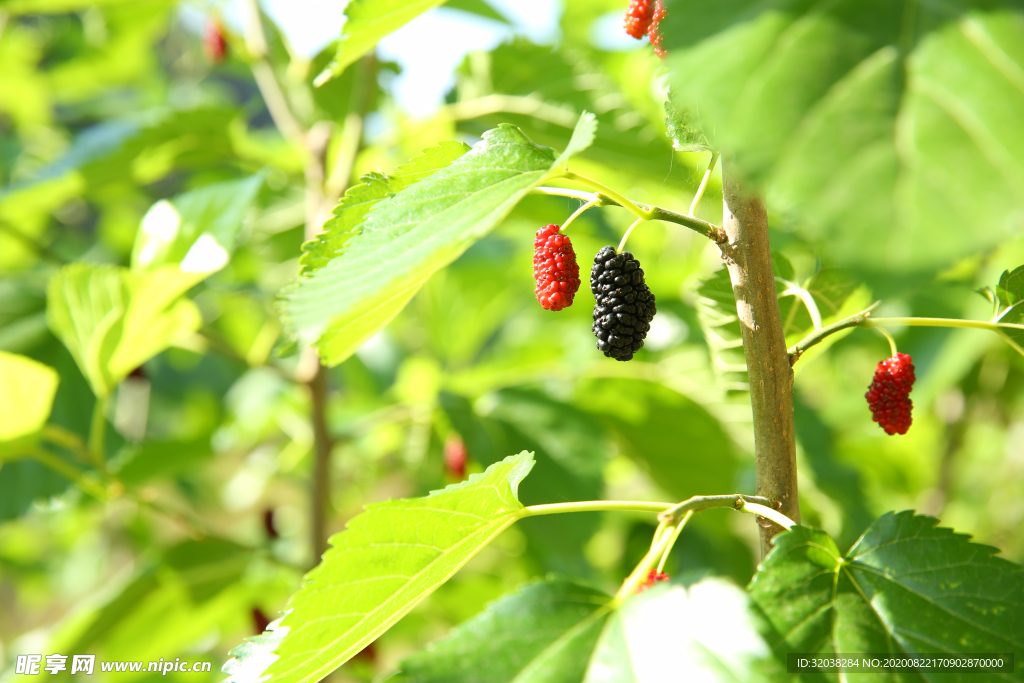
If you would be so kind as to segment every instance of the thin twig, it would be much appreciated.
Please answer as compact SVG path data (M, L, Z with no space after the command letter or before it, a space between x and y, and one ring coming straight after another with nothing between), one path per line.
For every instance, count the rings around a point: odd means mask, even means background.
M251 67L256 83L275 125L285 138L305 148L305 131L291 110L286 97L275 76L267 57L267 42L257 0L242 0L243 29L246 48L254 60Z
M699 187L693 199L689 209L689 214L694 217L707 185L713 172L721 153L714 151L712 155Z
M847 328L864 325L869 320L871 312L882 302L875 302L866 309L849 317L816 330L787 350L792 367L803 353L829 336Z

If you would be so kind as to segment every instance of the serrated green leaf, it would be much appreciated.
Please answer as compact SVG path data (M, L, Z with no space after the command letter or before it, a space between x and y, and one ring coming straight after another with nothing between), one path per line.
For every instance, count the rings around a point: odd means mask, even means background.
M1024 266L1020 266L1011 271L1004 271L1001 276L996 290L996 294L1001 305L1005 307L1012 306L1020 302L1024 301Z
M377 203L416 183L436 171L446 167L470 150L469 146L462 142L446 141L440 143L437 147L428 149L405 165L400 166L391 174L371 173L363 175L360 183L349 188L324 225L323 230L316 238L303 245L303 254L300 258L300 275L307 276L326 265L333 258L339 255L347 242L361 232L367 216Z
M429 648L402 661L395 683L539 683L578 683L585 674L589 658L609 612L610 597L600 590L561 578L551 578L529 584L489 605L483 612L454 630L449 636Z
M133 271L151 270L169 264L179 265L186 272L214 272L227 264L245 217L265 179L265 173L261 172L248 178L211 184L187 192L168 200L159 200L145 215L136 238L131 260Z
M265 676L292 683L319 681L379 636L446 580L501 531L520 518L524 509L518 498L518 486L533 466L532 454L525 452L509 457L463 482L419 499L395 500L370 505L348 523L346 530L331 537L332 548L326 552L320 564L306 576L302 587L292 598L285 616L268 634L233 651L224 670L235 683L262 681Z
M697 317L709 349L713 371L726 390L733 391L746 391L748 387L745 356L743 351L741 330L729 273L724 267L703 280L696 291L697 297L695 303Z
M164 266L140 275L123 268L83 263L74 263L64 267L52 278L48 290L47 318L50 327L70 351L97 396L104 399L134 369L168 347L180 335L198 329L202 319L194 304L181 296L205 277L206 273L184 273L176 266Z
M432 174L438 163L428 158L409 179L424 178L380 201L375 195L391 193L391 187L380 186L377 178L351 195L351 220L342 209L338 222L330 231L307 263L318 266L330 252L345 244L344 252L282 292L286 324L301 342L315 346L326 364L339 364L396 315L433 273L449 264L502 220L528 192L541 183L571 154L581 151L593 138L595 119L584 113L565 153L556 158L553 150L536 144L517 128L505 124L490 132L471 150ZM431 152L446 161L460 148L448 146ZM347 233L359 231L344 242ZM373 208L369 215L361 212Z
M673 93L679 106L693 106L714 145L734 154L734 169L766 187L772 210L795 215L800 233L824 245L835 262L860 269L879 286L892 286L885 273L932 270L1008 239L1020 229L1024 208L1024 130L1011 112L1024 111L1024 50L1024 8L1015 0L958 0L942 3L881 0L765 3L753 0L666 0L667 17L662 26Z
M1018 659L1024 655L1024 568L995 556L995 548L971 543L966 536L938 526L935 519L906 511L887 514L875 521L845 557L825 532L799 527L776 537L775 546L750 584L749 593L770 622L777 635L772 647L784 656L785 652L831 653L886 652L896 654L1013 652ZM885 675L890 677L865 680L947 681L974 680L971 676L956 672L920 670ZM987 680L1019 680L1019 674L989 673Z
M345 7L345 21L337 53L328 68L316 78L315 84L320 85L326 82L329 78L338 76L350 65L374 48L380 40L426 11L443 4L445 0L351 0Z
M42 429L50 414L59 381L58 373L48 366L23 356L0 351L0 415L4 416L0 422L0 459L7 453L13 452L26 445L25 440L30 439Z

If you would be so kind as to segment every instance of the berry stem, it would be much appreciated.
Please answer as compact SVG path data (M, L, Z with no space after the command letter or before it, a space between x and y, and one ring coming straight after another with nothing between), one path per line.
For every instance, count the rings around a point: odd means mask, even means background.
M525 517L576 512L613 511L629 511L662 513L675 507L673 503L634 501L582 501L574 502L532 505L524 508L521 514ZM735 501L735 496L730 497Z
M617 253L621 253L623 251L628 238L635 227L645 219L639 218L631 224L624 234L616 250Z
M680 522L675 526L668 544L667 544L656 569L659 574L663 573L664 567L675 543L689 519L693 516L694 510L688 510Z
M705 220L656 206L647 206L652 216L649 220L659 220L684 226L716 242L724 241L724 231L718 226ZM619 206L625 208L638 217L642 217L630 209L630 205L637 207L637 203L626 200L630 204L624 204L603 191L589 192L567 188L562 188L546 186L540 186L533 189L532 193L573 198L583 201L588 201L599 197L601 206Z
M876 318L864 325L868 327L885 326L910 326L935 327L973 328L997 331L1008 329L1024 330L1024 324L1020 324L959 319L919 317L895 317L893 318Z
M779 296L794 296L800 298L811 317L813 326L815 330L821 329L822 325L822 320L821 315L812 294L806 289L794 283L778 278L776 279L787 287Z
M595 180L589 178L572 172L566 171L562 176L565 180L576 182L589 188L612 199L619 205L632 213L639 218L646 220L651 220L657 217L656 212L649 208L645 209L612 189Z
M708 165L698 189L693 199L689 209L689 215L694 216L703 194L715 167L720 156L720 152L714 151Z
M582 205L564 222L559 230L560 233L564 233L571 223L579 216L587 210L595 206L600 206L602 202L602 197L599 195L588 201Z
M891 352L891 357L896 358L898 351L897 346L894 338L888 331L883 328L879 327L873 327L885 337L889 344Z
M793 365L805 351L824 340L828 336L847 328L866 325L871 313L882 302L875 302L869 307L858 313L832 324L817 329L788 350L791 365Z
M744 512L769 519L788 531L797 525L796 523L784 514L765 505L760 505L757 503L749 503L743 500L743 504L739 509L740 512Z
M675 538L675 533L665 533L671 522L666 519L661 521L655 533L651 548L625 581L615 596L617 600L622 600L633 594L644 579L648 571L653 567L655 562L665 551L671 541Z

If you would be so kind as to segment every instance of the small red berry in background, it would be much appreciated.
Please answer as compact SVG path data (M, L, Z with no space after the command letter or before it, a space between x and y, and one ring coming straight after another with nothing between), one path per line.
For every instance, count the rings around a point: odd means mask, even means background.
M890 435L899 434L906 434L912 422L912 402L909 396L916 378L911 356L903 353L898 353L894 356L878 363L873 381L865 395L873 415L873 419Z
M537 232L535 238L535 251L533 261L534 276L536 281L535 294L538 301L546 310L558 311L572 305L574 296L580 287L579 269L569 236L558 233L559 225L549 224Z
M253 625L253 629L255 634L259 635L265 632L270 622L269 618L259 607L255 606L251 610Z
M638 39L642 39L648 32L652 19L655 3L651 0L630 0L624 20L624 24L625 32L632 37Z
M662 47L663 35L661 31L661 22L666 18L666 11L661 0L656 0L654 4L654 8L651 21L649 28L649 39L657 56L663 58L667 55L667 50Z
M648 589L657 583L669 580L669 574L658 572L655 568L651 568L648 572L647 576L643 582L637 586L635 593L639 593Z
M452 434L446 440L444 448L444 459L446 471L458 479L464 479L466 462L468 453L463 440L458 435Z
M223 61L226 55L228 46L222 25L218 19L214 18L210 18L207 23L204 30L203 42L204 52L208 60L212 63L217 64Z

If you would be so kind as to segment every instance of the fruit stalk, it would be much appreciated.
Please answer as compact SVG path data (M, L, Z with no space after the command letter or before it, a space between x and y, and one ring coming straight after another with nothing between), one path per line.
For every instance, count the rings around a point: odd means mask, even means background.
M793 375L785 342L772 264L766 211L762 198L728 174L723 174L724 199L723 226L727 239L720 247L730 275L740 323L751 396L756 457L756 493L771 501L787 517L799 523L799 516L792 395ZM762 556L770 550L772 538L784 528L766 520L760 524Z

